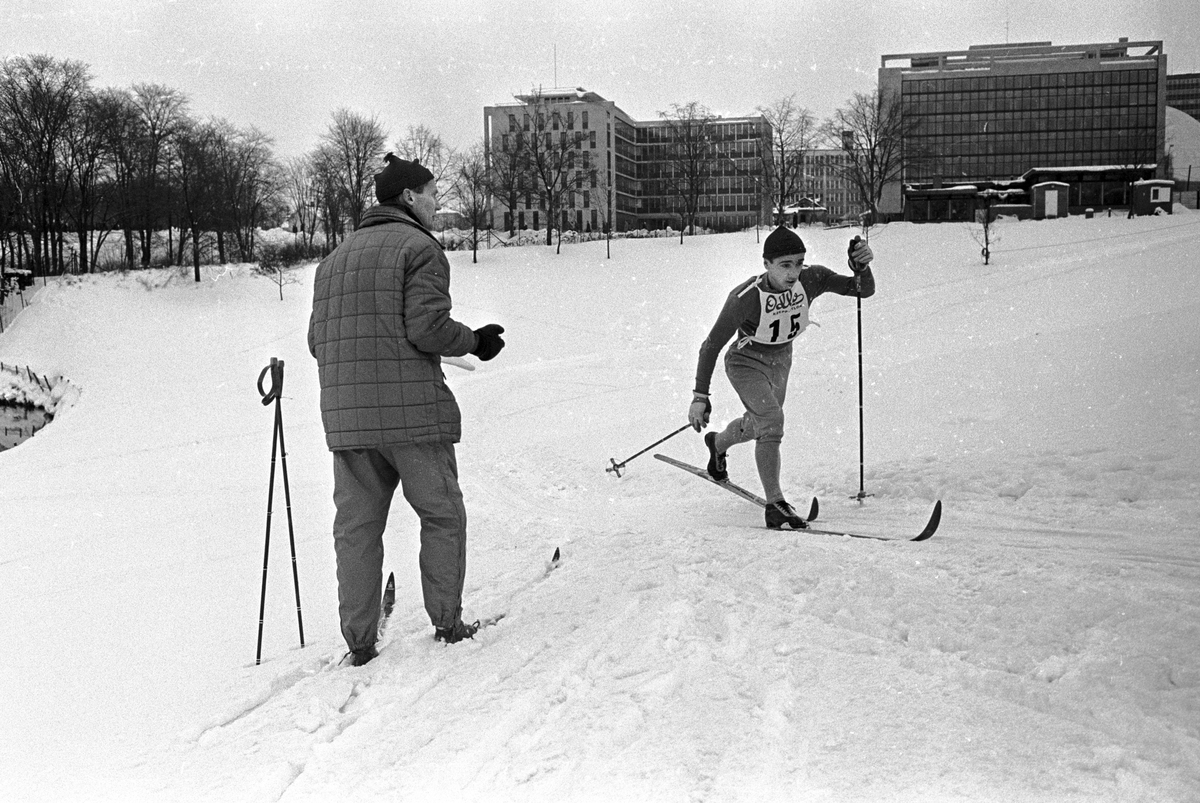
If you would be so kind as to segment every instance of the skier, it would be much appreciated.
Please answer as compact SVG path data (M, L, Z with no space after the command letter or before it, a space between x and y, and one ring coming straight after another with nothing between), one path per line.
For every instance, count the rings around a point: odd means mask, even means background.
M707 472L717 481L727 480L726 452L734 445L755 440L755 460L767 503L765 514L767 528L805 528L805 522L786 500L780 485L780 443L784 433L783 407L792 360L792 343L809 324L809 308L814 299L825 292L865 298L874 294L875 282L869 264L874 256L867 242L855 237L848 251L848 264L854 275L845 276L820 265L804 265L806 250L800 237L783 225L766 237L763 252L764 273L740 284L729 294L720 315L700 349L693 397L688 410L688 421L697 432L708 426L712 408L709 396L710 382L720 351L736 333L737 339L725 354L726 374L745 407L745 413L728 424L722 432L708 432L703 438L709 453Z
M319 368L322 420L334 464L334 533L341 630L350 651L350 662L357 667L375 658L380 614L384 531L393 495L398 485L421 521L419 561L425 607L439 641L454 643L473 636L478 626L461 621L466 561L466 514L458 481L454 445L461 437L461 413L441 371L440 357L470 354L489 361L504 347L503 327L493 323L474 330L450 317L450 266L440 244L429 231L437 205L437 182L426 166L387 154L384 170L374 177L378 204L367 211L357 229L317 266L308 341Z

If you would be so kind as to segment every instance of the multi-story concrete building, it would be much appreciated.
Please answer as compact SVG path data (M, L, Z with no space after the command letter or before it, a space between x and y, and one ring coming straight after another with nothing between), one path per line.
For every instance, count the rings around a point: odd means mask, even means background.
M573 139L579 157L566 182L576 190L567 194L563 217L554 225L579 230L598 231L611 222L619 230L631 229L636 220L636 137L631 118L612 102L581 88L569 90L549 90L515 96L515 102L484 107L484 140L490 164L503 164L505 156L515 153L521 139L539 131L538 112L549 113L553 120L541 122L540 128ZM506 229L540 229L546 225L547 206L528 176L514 175L518 190L512 209L499 192L493 207L493 227Z
M1057 46L1048 42L972 46L968 50L882 56L878 90L899 98L905 118L917 123L903 144L908 162L902 182L889 186L881 210L893 215L901 212L906 200L926 189L985 182L1028 181L1051 177L1070 185L1070 207L1126 205L1132 180L1159 177L1163 169L1167 59L1160 41L1129 41L1123 37L1118 42Z
M827 218L832 221L852 217L863 211L856 190L845 178L845 167L848 157L846 151L840 148L821 148L808 151L804 154L805 164L805 172L804 190L807 195L820 203L827 211Z
M1196 120L1200 122L1200 73L1189 73L1185 74L1168 75L1166 79L1166 105L1184 112Z
M583 88L542 90L514 97L515 102L484 107L484 139L490 164L500 164L516 150L518 138L541 130L570 139L578 155L566 181L573 191L568 192L557 227L581 231L599 231L611 224L616 232L679 225L678 205L665 176L670 167L671 127L667 120L636 122L613 102ZM762 117L716 118L711 125L720 156L714 160L706 192L697 214L697 225L729 229L752 226L761 219L769 220L769 202L764 191L764 151L769 147L770 127ZM493 227L507 229L544 228L548 209L527 177L514 206L498 193L493 206ZM539 124L538 113L552 117Z
M710 165L707 191L699 202L697 224L710 228L729 229L751 227L762 218L765 202L763 161L771 130L762 116L739 118L717 118L710 123L708 135L714 140L716 154ZM638 161L641 190L639 218L648 228L661 228L679 223L678 198L673 194L668 176L672 165L672 150L675 145L673 123L670 119L635 123L639 148Z

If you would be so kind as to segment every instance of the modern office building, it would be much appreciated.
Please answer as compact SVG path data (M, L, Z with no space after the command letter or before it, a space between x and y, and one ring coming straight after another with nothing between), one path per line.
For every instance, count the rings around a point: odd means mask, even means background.
M805 164L805 194L817 201L827 210L828 219L832 221L854 217L862 211L855 188L845 179L845 167L848 157L844 149L838 148L821 148L808 151L804 154Z
M715 140L717 155L711 164L708 191L700 200L697 219L701 226L724 230L742 228L769 221L769 212L764 211L769 203L764 185L763 159L770 137L770 128L762 117L716 118L711 124L709 135ZM646 228L662 228L668 225L678 225L678 199L673 195L668 175L671 169L674 131L670 120L636 122L640 192L638 218Z
M1166 79L1166 105L1178 109L1200 122L1200 73L1188 73L1184 74L1168 75Z
M1130 41L1122 37L1118 42L1056 46L1048 42L972 46L967 50L882 56L878 90L899 99L904 117L914 125L903 143L907 162L902 181L888 187L881 210L912 219L946 219L949 206L929 203L947 189L990 183L1018 193L1037 182L1051 179L1069 184L1069 207L1128 205L1132 181L1163 177L1167 60L1160 41Z
M567 195L561 219L554 226L568 229L600 231L610 219L618 231L633 228L636 221L637 196L636 139L632 119L613 102L580 88L546 90L515 97L515 102L484 107L484 142L490 164L501 163L518 147L520 138L542 129L577 142L578 159L567 181L577 189ZM492 226L504 229L540 229L546 226L547 206L529 177L517 177L520 191L514 209L498 193L494 204ZM540 122L535 118L540 109L543 114L549 113L552 119Z
M601 231L610 220L616 232L679 225L678 200L671 192L668 178L673 131L667 120L635 121L613 102L583 88L541 90L513 97L515 102L484 107L484 142L490 164L501 163L517 146L518 138L540 130L576 143L568 184L571 188L556 226L579 231ZM770 142L770 127L762 117L716 118L711 126L720 156L713 162L707 192L701 201L696 222L701 226L725 229L748 227L769 220L769 203L764 187L763 155ZM492 226L504 229L537 229L545 227L547 207L527 178L514 209L501 197L494 198ZM552 118L539 124L536 116L539 112Z

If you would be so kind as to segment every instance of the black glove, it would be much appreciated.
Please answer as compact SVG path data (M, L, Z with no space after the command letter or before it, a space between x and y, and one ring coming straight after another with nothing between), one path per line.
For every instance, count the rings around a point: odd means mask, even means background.
M499 336L505 331L503 326L496 324L489 324L473 331L477 337L477 344L471 353L483 361L491 360L505 347L505 341Z
M860 236L855 236L850 242L847 250L848 256L848 265L852 271L856 274L866 269L873 259L873 253L868 244Z
M697 394L693 395L693 399L689 407L688 416L689 424L698 432L709 424L712 407L709 397L703 394Z

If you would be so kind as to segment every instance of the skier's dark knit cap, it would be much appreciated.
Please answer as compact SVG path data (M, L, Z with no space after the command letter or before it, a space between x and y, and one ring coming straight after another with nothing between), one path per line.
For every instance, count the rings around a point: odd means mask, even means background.
M419 190L435 178L433 174L416 160L410 162L399 158L389 152L385 157L386 164L382 171L374 176L376 199L382 203L400 195L405 189Z
M803 254L807 251L800 237L785 226L781 226L769 234L764 243L763 259L772 260L787 255Z

